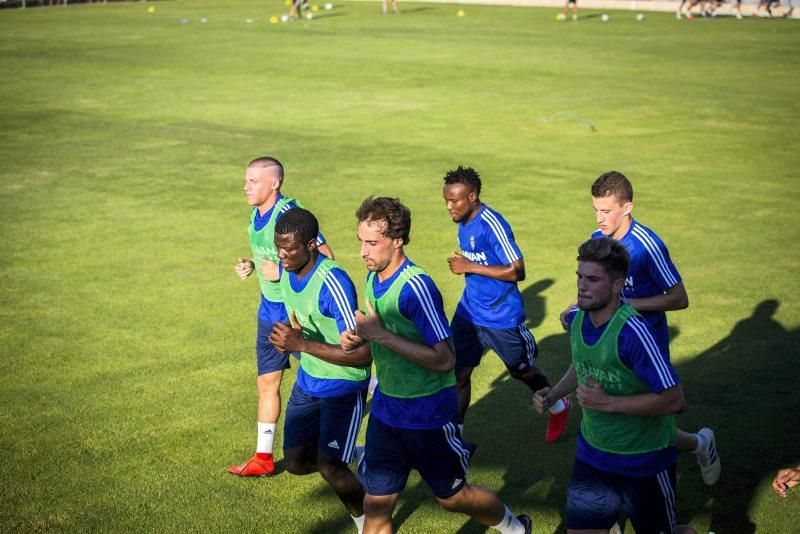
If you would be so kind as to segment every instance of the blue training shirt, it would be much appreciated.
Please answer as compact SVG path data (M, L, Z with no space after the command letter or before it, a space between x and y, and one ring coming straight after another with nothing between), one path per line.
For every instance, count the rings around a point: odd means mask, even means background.
M257 314L259 320L269 323L282 322L286 322L288 319L284 305L280 302L272 302L268 300L261 294L260 302ZM274 205L268 211L261 215L256 207L255 209L255 216L253 223L255 230L259 231L264 228L270 220L273 211L275 206ZM276 222L285 213L298 205L293 200L283 205L276 217ZM325 238L320 232L317 237L317 246L321 245L325 243ZM285 196L279 193L275 205Z
M357 297L354 285L347 274L341 268L334 268L327 275L320 290L318 304L320 312L325 316L336 320L338 330L340 334L346 330L354 330L356 326L355 319L355 311L357 307ZM306 373L301 366L298 370L295 384L300 387L310 395L318 397L333 397L347 394L368 388L369 378L358 382L341 379L327 379L314 377ZM312 278L320 264L325 258L322 254L318 254L315 265L305 277L299 280L295 272L289 272L289 281L293 290L298 292L303 290Z
M467 273L465 277L465 287L456 310L456 314L478 325L490 328L501 329L516 328L525 321L525 314L523 300L516 282L508 282L477 274ZM483 204L471 221L458 223L458 240L462 255L476 263L489 266L507 265L524 258L516 243L510 225L498 212Z
M662 294L667 290L681 282L681 277L677 269L671 260L666 244L651 230L634 219L628 231L619 241L629 252L631 259L630 267L623 292L624 298L646 298ZM662 311L645 311L639 313L645 318L656 334L659 345L662 351L669 359L669 334L666 313ZM598 230L592 234L592 238L604 237L602 233Z
M425 429L438 428L449 422L454 422L458 417L458 405L455 387L445 388L431 395L407 399L392 397L381 393L379 383L373 397L371 414L386 424L395 427L413 429ZM453 337L444 312L442 295L430 277L426 275L416 275L401 290L398 303L400 313L414 324L425 344L431 346ZM407 259L394 274L383 282L379 281L377 275L373 279L373 290L376 298L380 298L389 288L404 269L414 264Z
M635 316L628 319L620 332L618 339L618 351L621 362L636 375L638 379L656 394L679 384L679 379L668 358L660 349L651 327L643 318ZM617 454L599 450L590 445L579 432L577 443L576 459L602 470L629 476L649 476L659 473L673 464L677 459L677 450L674 445L660 450L646 453L627 455ZM585 344L592 345L597 342L602 335L608 323L595 327L591 321L589 313L585 313L581 330ZM572 324L577 312L576 307L568 314L568 324Z

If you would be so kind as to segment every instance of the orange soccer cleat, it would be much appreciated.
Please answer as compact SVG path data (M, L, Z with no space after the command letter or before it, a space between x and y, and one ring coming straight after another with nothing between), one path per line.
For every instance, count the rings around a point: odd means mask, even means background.
M257 476L265 476L273 474L275 470L275 468L272 457L266 458L259 458L257 454L254 454L249 460L242 464L232 466L227 470L231 474L244 477Z

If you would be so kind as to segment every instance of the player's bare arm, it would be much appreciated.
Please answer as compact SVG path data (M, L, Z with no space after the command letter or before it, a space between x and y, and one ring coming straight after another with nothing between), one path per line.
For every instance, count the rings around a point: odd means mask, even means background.
M525 268L523 259L515 261L508 265L493 265L491 266L483 265L473 262L454 250L452 256L448 258L448 262L451 272L458 275L470 273L485 276L507 282L519 282L525 280Z
M566 308L560 313L559 318L561 324L564 330L569 330L569 325L567 321L569 313L572 309L576 307L578 302L576 298L571 302L567 308Z
M258 267L266 280L271 281L275 281L279 280L280 276L279 268L277 263L266 258L257 258L256 260L258 263Z
M324 244L319 245L317 249L319 252L328 258L332 260L335 259L332 250L327 243L322 243Z
M534 393L533 400L534 405L539 413L543 413L553 406L558 400L572 393L577 387L577 375L573 365L570 365L564 375L555 386L542 388Z
M647 393L629 396L617 396L609 395L599 383L587 376L586 383L577 387L577 398L583 408L612 413L622 413L632 415L657 417L675 414L682 411L684 404L684 398L681 385L677 385L658 393Z
M689 304L688 295L682 280L667 290L662 294L644 298L627 299L628 303L637 311L661 311L665 312L686 309Z
M333 345L304 338L302 334L302 328L297 322L293 312L290 318L290 325L282 323L276 323L269 337L270 342L281 352L305 352L335 365L361 367L372 364L372 360L368 344L364 345L346 353L340 345Z
M356 334L364 339L376 342L411 361L421 366L431 370L444 372L453 370L455 366L455 358L447 340L440 341L433 347L401 337L383 328L377 313L369 301L367 301L368 315L356 310Z

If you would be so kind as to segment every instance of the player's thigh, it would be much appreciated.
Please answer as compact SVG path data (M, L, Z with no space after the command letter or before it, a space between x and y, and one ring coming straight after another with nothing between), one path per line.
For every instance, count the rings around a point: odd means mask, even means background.
M671 467L655 475L647 477L626 477L622 492L623 498L623 508L636 532L641 534L654 533L670 533L675 531L676 523L676 467L674 463Z
M375 496L387 496L400 493L405 487L412 467L403 444L403 435L407 430L394 428L387 425L371 415L368 422L366 436L365 453L358 466L360 478L367 494Z
M287 404L284 416L283 448L286 450L309 444L316 444L319 438L321 407L320 399L309 394L295 384Z
M616 521L621 507L621 498L615 487L614 476L577 460L576 459L568 486L567 497L567 529L575 530L610 529Z
M494 329L479 327L479 334L482 344L492 349L501 359L511 373L526 373L535 367L538 354L538 347L532 334L523 323L516 328L504 329Z
M354 456L356 440L358 436L364 412L366 397L366 389L339 396L321 399L321 407L318 448L320 452L346 463L352 462Z
M469 453L461 439L458 427L453 423L449 423L441 427L432 429L408 431L405 447L412 452L412 464L438 499L448 499L459 492L467 483L467 473L469 462Z
M256 343L256 352L258 376L284 370L290 367L288 353L283 353L277 350L268 339L272 329L273 323L265 321L258 320L258 325Z
M451 329L453 337L456 365L456 369L463 368L473 368L479 366L485 347L481 344L476 326L471 322L455 314L451 322Z

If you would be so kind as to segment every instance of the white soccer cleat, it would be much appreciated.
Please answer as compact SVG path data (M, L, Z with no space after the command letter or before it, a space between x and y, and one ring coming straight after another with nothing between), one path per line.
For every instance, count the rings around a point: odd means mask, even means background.
M713 431L708 428L703 428L696 433L702 443L700 452L696 454L697 458L697 462L700 467L702 479L706 485L713 485L718 481L721 470L721 463L716 450L715 439Z

